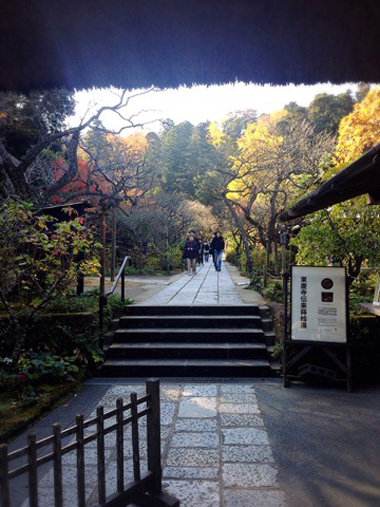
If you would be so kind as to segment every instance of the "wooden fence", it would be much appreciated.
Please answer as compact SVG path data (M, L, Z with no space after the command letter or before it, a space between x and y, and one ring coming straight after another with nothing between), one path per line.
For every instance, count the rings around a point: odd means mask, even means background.
M162 491L160 419L160 395L159 380L151 379L146 381L146 395L137 399L136 393L131 393L131 401L125 405L120 397L116 402L116 409L106 413L101 405L97 408L96 417L85 421L82 415L77 416L75 425L62 432L60 423L53 424L53 435L38 441L35 434L29 434L27 446L10 453L6 444L0 445L0 491L1 507L13 507L12 502L10 484L11 480L22 475L28 475L28 495L30 507L39 507L38 482L38 467L52 461L54 474L54 507L63 507L63 490L64 492L62 458L69 453L76 452L77 488L77 507L86 507L85 454L85 445L96 440L97 468L97 501L100 506L111 507L122 507L133 503L144 506L164 507L168 506L175 507L179 506L179 501ZM116 434L116 491L106 494L106 477L105 436L112 433ZM124 437L126 425L131 425L133 466L133 480L125 485ZM139 420L146 416L147 442L147 473L141 474ZM12 462L24 457L25 463L12 469ZM51 451L39 456L39 451L47 446ZM63 446L63 440L70 437L73 441ZM108 421L114 417L115 422Z

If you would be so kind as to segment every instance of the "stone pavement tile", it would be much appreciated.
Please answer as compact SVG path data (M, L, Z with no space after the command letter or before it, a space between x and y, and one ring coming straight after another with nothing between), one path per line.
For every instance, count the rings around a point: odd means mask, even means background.
M244 404L250 403L257 404L257 398L255 394L241 394L229 393L225 393L220 395L220 403L246 403Z
M112 460L106 468L106 491L107 495L117 492L117 464L116 460ZM124 459L124 480L125 484L129 482L133 481L133 459ZM147 472L147 461L143 460L140 461L141 473L143 474Z
M254 426L263 427L264 423L263 419L261 415L251 414L220 414L221 427L242 427L247 426L251 427Z
M161 403L170 402L174 402L178 401L181 397L182 395L183 387L182 385L170 386L161 385L160 390L160 397Z
M146 388L145 383L130 383L132 384L127 384L115 385L110 388L102 399L110 397L114 397L115 399L118 397L127 397L130 401L130 394L135 391L139 397L146 395Z
M55 505L54 488L52 484L52 487L38 487L38 493L39 507L51 507ZM77 506L77 493L76 488L72 487L73 486L67 487L64 484L63 489L63 506ZM86 499L88 499L92 496L93 488L89 487L90 488L86 488ZM22 503L22 507L30 507L29 498Z
M165 467L163 471L163 477L166 478L189 479L219 479L220 472L219 468L212 468L178 467Z
M224 445L222 448L222 459L224 463L257 463L262 462L274 463L274 460L271 448L270 446L258 445Z
M181 400L179 404L179 408L178 417L189 418L201 418L214 417L217 415L216 404L216 398L212 397L188 397Z
M112 432L104 436L104 443L105 449L113 449L116 445L116 432ZM96 439L85 444L86 448L97 448L97 441ZM87 433L88 432L85 432L85 436L87 436L92 433L94 433L94 431L92 430Z
M222 474L225 487L260 488L263 487L277 487L277 470L272 465L266 464L251 464L227 463L223 465L223 474Z
M90 465L97 466L97 450L94 446L89 448L85 444L85 466ZM76 452L70 452L62 457L62 463L63 467L67 465L72 465L76 466L77 461ZM111 456L112 451L109 449L105 449L105 460L107 461Z
M65 486L76 486L77 482L77 468L70 466L62 467L62 481ZM92 465L93 466L85 466L85 484L90 488L95 487L97 482L97 467ZM39 487L43 488L47 488L54 487L54 471L52 467L39 482Z
M217 385L197 385L185 384L183 391L183 396L198 397L203 396L212 397L216 397L217 395Z
M226 393L245 394L255 394L255 390L254 386L249 385L235 384L225 383L220 386L220 391L221 395L228 394Z
M200 449L182 448L170 448L169 451L166 464L167 466L184 467L219 467L219 450Z
M186 419L178 418L176 422L175 429L176 432L202 432L217 431L218 427L216 418L208 419Z
M176 447L181 447L217 449L219 446L219 435L215 432L180 432L174 434L171 441L171 446Z
M162 403L160 407L161 417L161 424L164 425L168 425L172 423L174 418L177 407L177 403Z
M244 427L245 428L234 428L222 429L223 441L226 446L230 444L234 445L238 444L251 445L269 445L269 441L267 432L261 429Z
M222 414L226 413L233 414L260 414L260 412L259 408L257 404L245 404L221 403L220 406L219 412Z
M220 500L219 483L215 482L198 480L166 480L164 483L164 491L166 488L168 492L180 500L181 507L215 507L220 505Z
M286 507L286 500L284 491L274 490L224 490L224 507Z

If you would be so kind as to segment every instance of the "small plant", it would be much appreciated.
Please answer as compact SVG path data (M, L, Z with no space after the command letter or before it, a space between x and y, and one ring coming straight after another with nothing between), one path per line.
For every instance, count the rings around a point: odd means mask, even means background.
M278 358L279 360L282 356L283 350L283 344L282 340L280 341L276 341L274 345L273 344L272 356L277 359Z
M262 291L263 296L272 301L274 301L278 303L282 303L283 301L283 290L282 283L279 281L275 281L273 282L269 282L267 287Z
M44 312L55 313L75 313L90 312L95 310L98 302L95 296L91 294L92 295L85 295L73 297L58 297L53 300L45 305Z
M18 370L19 370L19 377L21 376L30 382L37 381L46 381L54 383L59 382L71 375L79 372L79 367L76 363L76 356L67 356L61 357L57 355L48 353L44 353L28 352L20 358Z
M251 288L259 292L261 292L263 289L263 279L261 275L257 272L254 272L251 276L250 284L250 288Z
M25 407L29 407L35 405L39 398L33 386L29 384L24 387L19 395L19 400L21 404Z

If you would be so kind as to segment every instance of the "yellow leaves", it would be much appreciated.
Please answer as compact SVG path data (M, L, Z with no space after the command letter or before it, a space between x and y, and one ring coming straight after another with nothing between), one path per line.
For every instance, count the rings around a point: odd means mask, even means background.
M47 225L46 224L43 220L39 220L38 223L38 227L42 229L48 229Z
M218 148L225 143L227 139L227 135L221 131L219 127L217 122L213 122L209 124L208 133L208 138L210 143L216 148Z
M367 150L380 142L380 87L369 90L369 92L363 101L355 105L353 112L341 120L339 131L338 144L336 150L335 156L338 163L348 163L353 161L362 155Z

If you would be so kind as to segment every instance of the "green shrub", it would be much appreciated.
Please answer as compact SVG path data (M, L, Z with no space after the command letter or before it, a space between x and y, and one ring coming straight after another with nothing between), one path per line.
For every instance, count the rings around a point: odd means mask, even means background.
M95 311L98 303L96 294L93 291L84 295L72 297L60 297L56 298L44 306L44 313L77 313Z
M256 271L253 271L255 272L251 275L250 284L250 288L251 288L261 293L263 289L263 278L260 272Z
M251 252L251 253L253 264L261 273L264 265L265 265L266 259L266 251L263 247L262 249L256 249L252 251Z
M230 263L235 266L240 268L240 255L237 254L236 250L231 250L227 252L226 257L226 261Z
M272 301L274 301L278 303L282 303L283 301L283 287L281 282L279 281L270 281L267 286L262 292L263 296Z

